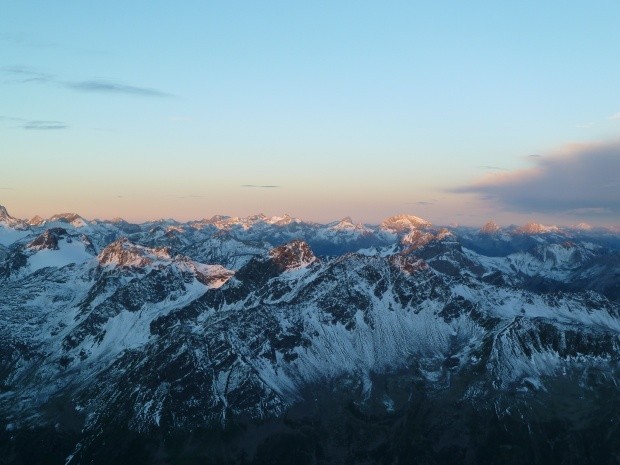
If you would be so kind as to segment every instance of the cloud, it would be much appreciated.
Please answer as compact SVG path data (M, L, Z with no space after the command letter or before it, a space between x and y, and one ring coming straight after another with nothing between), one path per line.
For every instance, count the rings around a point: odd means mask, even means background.
M0 116L0 122L3 121L18 123L20 124L14 127L20 128L28 130L52 130L65 129L69 127L66 123L58 121L40 120L29 120L22 118L6 116Z
M609 119L613 119L615 120L620 119L620 112L618 112L614 114L609 117Z
M503 171L509 171L505 168L499 167L497 166L487 165L483 165L478 168L480 168L488 170Z
M52 74L42 72L28 67L20 66L14 66L10 67L2 67L0 70L12 77L9 82L25 84L35 83L44 84L51 84L75 91L82 92L113 94L121 94L148 97L169 97L172 95L160 90L151 88L132 85L106 80L99 79L76 81L66 81L57 77Z
M10 67L4 67L0 68L4 73L14 77L9 82L24 83L47 83L55 81L55 76L51 74L38 71L28 67L20 66L14 66Z
M23 124L22 128L28 130L59 130L69 128L65 123L57 121L42 121L38 120L36 121L28 121L24 124Z
M26 121L25 119L7 116L0 116L0 121L19 122Z
M247 184L243 184L245 185L241 185L241 187L250 188L278 188L281 186L275 185L259 185Z
M578 145L570 146L560 153L547 157L536 157L533 168L493 174L475 183L453 189L452 192L478 194L481 199L494 201L501 207L513 212L557 214L571 216L606 216L620 219L620 142L606 144Z
M171 95L155 89L130 85L102 80L85 80L87 81L71 82L64 83L64 86L70 89L84 92L105 93L110 93L125 94L150 97L168 97Z
M602 207L588 207L584 208L578 208L566 211L566 213L573 215L581 216L604 215L608 215L612 213L612 211L610 208Z

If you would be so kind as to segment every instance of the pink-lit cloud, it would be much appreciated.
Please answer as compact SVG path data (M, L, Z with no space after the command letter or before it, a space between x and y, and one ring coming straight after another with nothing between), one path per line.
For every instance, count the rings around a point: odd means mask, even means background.
M453 190L458 193L473 193L488 201L495 202L500 207L513 212L551 214L579 218L586 217L616 221L620 220L620 142L604 144L571 145L554 155L532 158L533 167L505 173L494 173L477 182Z

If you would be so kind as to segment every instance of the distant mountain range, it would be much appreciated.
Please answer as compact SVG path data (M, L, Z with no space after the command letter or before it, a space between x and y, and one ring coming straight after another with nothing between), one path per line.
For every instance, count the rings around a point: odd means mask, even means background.
M481 228L439 227L413 215L396 215L377 225L356 224L349 218L324 225L289 217L218 217L182 223L170 220L133 224L120 219L88 221L73 212L25 221L14 218L0 205L0 458L0 463L101 464L114 463L293 463L297 464L488 463L620 463L620 235L613 230L580 225L570 228L532 224L503 228L490 221Z

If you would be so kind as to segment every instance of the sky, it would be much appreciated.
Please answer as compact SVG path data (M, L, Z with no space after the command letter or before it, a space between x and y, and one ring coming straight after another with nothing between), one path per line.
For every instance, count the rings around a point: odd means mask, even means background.
M548 224L620 225L620 59L620 1L506 1L500 2L324 1L302 2L268 1L163 1L53 2L0 0L0 201L14 217L48 216L70 210L88 218L123 217L132 221L161 218L196 219L219 214L242 216L262 212L269 215L287 214L323 223L349 215L358 222L375 223L392 214L410 213L440 224L481 224L490 219L506 225L536 221Z

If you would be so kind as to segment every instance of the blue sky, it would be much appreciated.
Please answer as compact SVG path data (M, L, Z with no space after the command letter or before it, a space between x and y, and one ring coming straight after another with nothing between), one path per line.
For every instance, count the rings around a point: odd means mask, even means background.
M390 214L408 211L438 223L478 224L491 217L504 224L535 220L544 222L617 224L620 220L620 186L589 200L587 188L568 203L545 197L548 188L536 190L531 176L562 191L572 191L572 178L584 170L569 170L557 181L549 167L584 159L603 160L618 168L619 95L620 2L594 2L278 2L5 2L0 17L0 201L15 215L24 217L72 209L87 217L197 218L216 214L287 213L323 222L350 214L357 221L375 222ZM538 208L535 196L517 206L511 199L522 177L529 177L522 187L543 197ZM509 177L511 189L496 188ZM584 177L578 184L597 183Z

